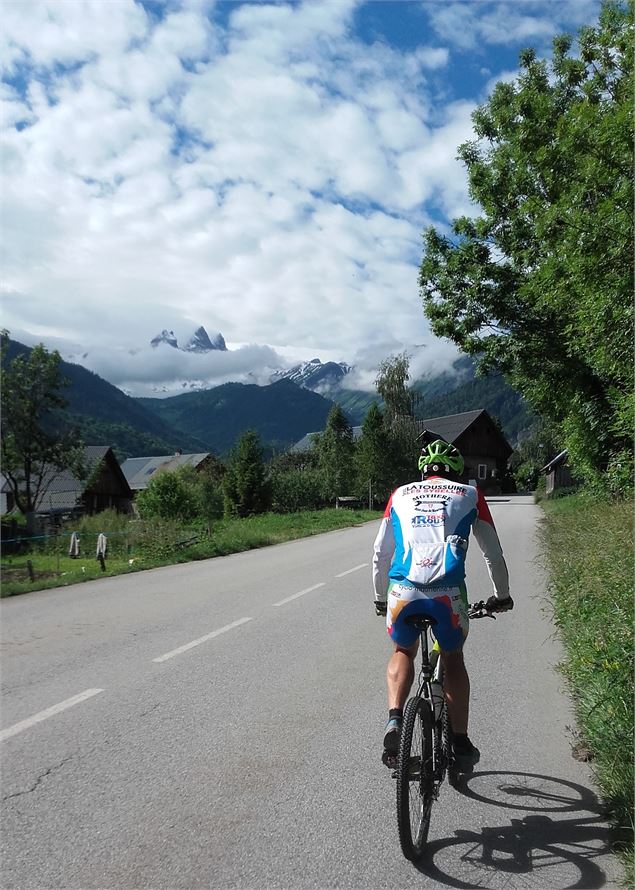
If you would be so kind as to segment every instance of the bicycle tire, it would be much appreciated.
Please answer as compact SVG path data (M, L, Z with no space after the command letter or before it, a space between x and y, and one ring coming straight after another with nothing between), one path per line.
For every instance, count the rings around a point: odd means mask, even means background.
M421 858L427 842L434 792L434 780L432 758L432 715L429 703L418 695L408 701L403 717L402 728L396 774L397 798L397 818L400 843L404 856L411 861L416 861Z

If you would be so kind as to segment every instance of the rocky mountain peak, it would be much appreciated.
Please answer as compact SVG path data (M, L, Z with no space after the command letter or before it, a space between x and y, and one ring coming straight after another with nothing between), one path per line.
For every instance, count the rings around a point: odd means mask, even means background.
M165 343L174 348L178 348L178 344L177 339L173 331L169 331L165 329L151 340L151 346L155 348L161 343Z
M173 331L165 329L158 335L151 340L151 347L157 348L161 343L165 343L172 347L185 352L204 353L215 350L223 351L227 351L227 347L223 335L219 332L211 339L203 326L200 326L189 339L184 347L179 346L177 338Z
M185 346L183 351L199 353L206 352L213 350L227 351L227 347L223 335L219 332L211 339L203 326L200 326L190 338Z

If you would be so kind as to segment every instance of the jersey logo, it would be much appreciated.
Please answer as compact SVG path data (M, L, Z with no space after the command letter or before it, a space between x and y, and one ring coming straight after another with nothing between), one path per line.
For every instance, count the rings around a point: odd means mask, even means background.
M445 521L445 518L443 514L432 514L428 513L425 515L412 516L411 523L413 527L417 527L431 525L443 525Z
M449 501L449 498L439 498L432 501L429 497L419 496L413 496L413 510L420 512L432 512L445 509Z

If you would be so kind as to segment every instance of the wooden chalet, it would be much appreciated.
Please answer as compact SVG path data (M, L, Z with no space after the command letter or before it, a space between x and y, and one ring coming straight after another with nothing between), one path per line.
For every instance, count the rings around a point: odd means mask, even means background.
M486 494L497 494L501 492L501 483L507 472L508 462L513 450L500 429L485 409L480 409L451 415L422 419L403 418L414 441L426 431L456 446L463 456L465 463L465 472L463 478L465 482L476 482ZM313 446L313 437L316 433L309 433L290 448L291 452L300 452L310 450ZM361 436L362 426L352 427L355 441ZM413 475L416 475L416 461L414 461Z
M132 502L132 493L113 451L109 446L85 446L84 455L85 479L80 479L69 469L60 471L53 467L47 468L44 473L42 486L35 514L42 516L57 516L67 514L94 514L109 508L115 509L119 512L130 512ZM7 499L7 512L14 508L14 504L10 486L6 480L1 488Z
M502 480L506 474L509 458L514 450L486 410L482 409L462 413L418 420L417 425L420 429L432 433L457 447L465 460L464 482L475 482L488 494L500 493Z

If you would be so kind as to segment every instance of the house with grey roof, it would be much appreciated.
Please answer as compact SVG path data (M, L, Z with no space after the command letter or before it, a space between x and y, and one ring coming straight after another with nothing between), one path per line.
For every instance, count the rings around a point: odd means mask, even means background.
M173 471L185 466L190 466L197 470L217 464L217 458L210 452L190 454L184 454L177 451L174 455L129 458L121 465L121 469L131 490L135 494L145 489L157 471Z

